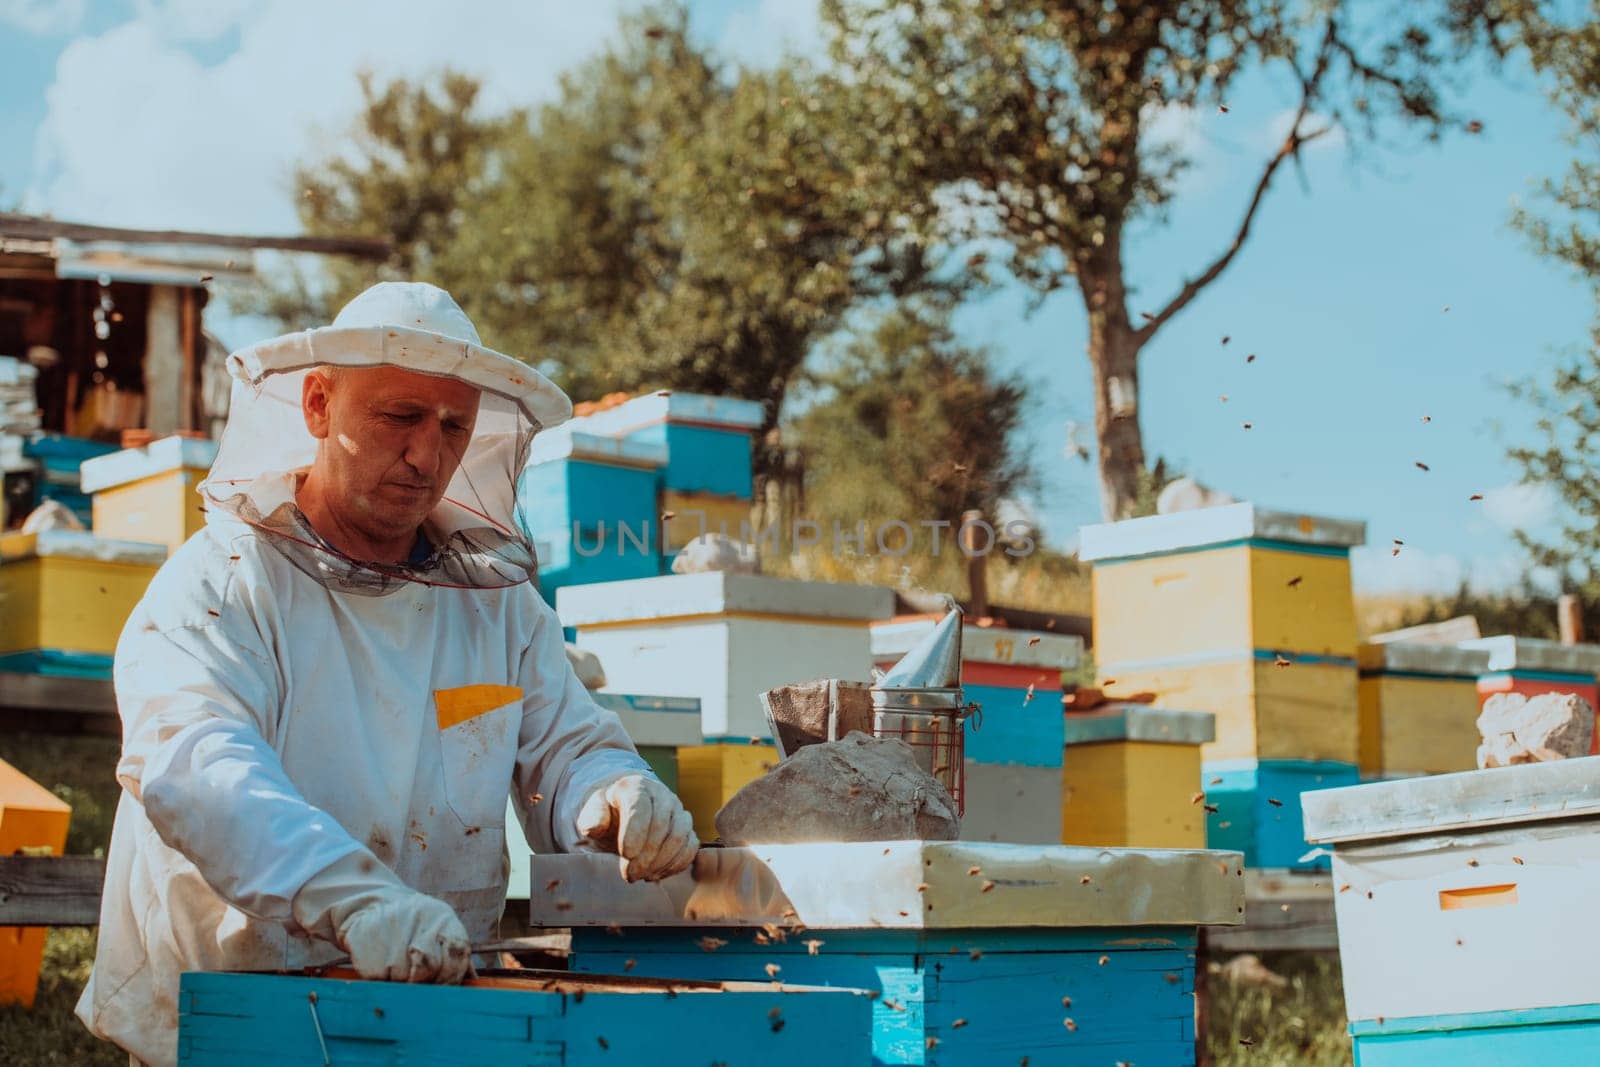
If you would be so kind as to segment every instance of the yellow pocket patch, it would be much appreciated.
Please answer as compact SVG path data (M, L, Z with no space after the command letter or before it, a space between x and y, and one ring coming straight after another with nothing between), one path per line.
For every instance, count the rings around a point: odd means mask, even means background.
M481 684L434 691L438 728L444 730L522 698L523 692L521 687Z

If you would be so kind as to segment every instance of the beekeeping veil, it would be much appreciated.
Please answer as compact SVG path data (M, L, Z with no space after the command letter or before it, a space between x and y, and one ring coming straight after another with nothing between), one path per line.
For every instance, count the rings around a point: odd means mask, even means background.
M231 354L227 365L234 380L229 415L216 460L201 490L207 505L248 523L303 570L332 588L371 594L386 593L408 582L468 588L499 588L534 579L538 570L533 547L518 520L517 484L534 434L571 417L570 399L543 375L523 363L484 347L473 324L446 291L424 283L378 283L351 301L329 326L283 336ZM441 501L423 524L427 556L395 567L348 558L316 534L295 502L295 491L318 448L302 414L302 385L307 372L319 366L349 368L388 366L453 379L481 390L481 400L473 436Z

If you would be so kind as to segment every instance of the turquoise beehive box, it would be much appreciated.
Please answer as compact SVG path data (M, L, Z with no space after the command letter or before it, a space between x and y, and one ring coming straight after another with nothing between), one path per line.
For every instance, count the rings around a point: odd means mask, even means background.
M519 519L539 551L541 592L553 606L556 591L563 586L653 576L662 572L657 515L657 482L667 457L663 448L643 443L570 431L563 427L537 436L518 488Z

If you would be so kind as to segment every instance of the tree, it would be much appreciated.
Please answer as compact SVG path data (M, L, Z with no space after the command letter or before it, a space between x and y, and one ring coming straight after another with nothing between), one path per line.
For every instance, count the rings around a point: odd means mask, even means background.
M996 373L984 352L958 343L949 323L948 308L922 300L906 300L875 311L825 352L819 366L807 373L809 407L783 425L786 441L799 458L801 494L794 515L818 523L818 546L770 562L779 572L810 579L893 585L905 591L942 591L965 595L969 583L968 562L955 537L968 510L980 510L997 533L992 545L980 534L978 549L986 549L990 603L1050 611L1089 610L1088 569L1043 545L1041 533L1013 507L1019 496L1037 487L1034 466L1019 437L1027 403L1027 384L1019 377ZM855 534L864 520L868 529L859 552L833 550L835 523L842 538ZM905 522L905 531L887 524Z
M1539 594L1526 584L1520 589L1496 593L1478 593L1463 582L1453 594L1432 596L1404 609L1396 625L1398 629L1470 615L1476 618L1481 632L1487 635L1509 634L1551 640L1559 638L1555 597ZM1585 619L1586 625L1591 626L1598 620Z
M1521 529L1515 535L1535 564L1556 574L1565 591L1577 593L1583 606L1587 633L1594 634L1600 619L1600 320L1598 316L1585 349L1570 354L1542 381L1530 378L1514 384L1511 391L1536 414L1536 439L1508 450L1528 483L1545 486L1555 494L1560 506L1559 528L1553 537ZM1593 287L1600 312L1600 162L1595 135L1600 134L1600 17L1600 10L1591 5L1589 21L1565 24L1540 18L1537 12L1523 12L1523 37L1535 68L1550 78L1551 98L1566 116L1575 155L1562 179L1543 183L1543 200L1554 216L1519 209L1512 218L1540 252L1567 265Z
M558 100L532 113L486 119L475 116L476 84L447 74L436 90L399 83L372 91L358 122L355 157L343 152L302 170L307 230L390 235L399 251L386 271L429 278L452 290L490 343L536 362L575 395L671 388L758 400L767 412L757 464L763 473L779 454L776 429L785 398L809 352L861 303L915 293L950 299L962 286L960 270L938 274L938 263L923 245L897 237L879 206L893 172L868 154L843 102L821 90L817 74L796 59L773 71L727 70L689 39L685 9L673 4L623 18L617 44L564 78ZM340 296L369 279L339 267L332 289Z
M871 330L852 334L830 366L815 375L819 399L793 422L793 434L804 462L808 517L853 529L857 520L906 522L915 533L922 520L945 521L955 530L965 512L974 508L996 517L1003 503L1034 484L1030 460L1016 439L1025 412L1026 386L1020 379L994 373L983 353L958 344L944 314L904 302L881 314Z
M1139 355L1156 334L1227 269L1247 241L1266 193L1285 164L1297 161L1303 146L1339 126L1370 141L1394 126L1416 128L1433 138L1454 122L1441 100L1440 82L1455 61L1485 43L1496 53L1508 48L1513 32L1492 0L1423 0L1382 11L1336 0L1120 0L824 0L824 15L843 98L860 108L856 121L914 201L897 213L912 230L936 240L954 223L970 237L1000 239L1009 250L1008 268L1042 299L1074 282L1087 313L1103 510L1108 518L1125 517L1134 508L1146 462L1138 418ZM1230 89L1250 71L1287 80L1299 97L1291 125L1250 186L1232 238L1171 295L1145 310L1129 306L1129 222L1161 211L1174 197L1175 179L1188 162L1180 151L1153 138L1150 120L1163 109L1225 108Z
M295 168L294 183L301 226L308 235L372 236L390 239L394 250L388 262L380 264L334 259L321 262L315 276L295 267L258 297L253 310L276 317L288 327L326 323L337 308L378 279L426 279L451 290L475 321L485 310L454 268L453 249L462 231L472 228L472 207L496 178L496 157L526 120L521 112L488 118L479 114L480 83L464 74L448 71L416 85L399 79L379 86L368 73L358 75L364 104L338 150ZM484 320L491 329L502 324Z

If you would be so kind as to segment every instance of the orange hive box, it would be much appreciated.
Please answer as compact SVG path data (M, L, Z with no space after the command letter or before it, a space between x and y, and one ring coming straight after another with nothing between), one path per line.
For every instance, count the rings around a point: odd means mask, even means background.
M48 850L49 854L60 855L64 850L70 814L69 806L7 763L0 761L0 855L12 855L24 850ZM0 927L0 1004L20 1004L27 1009L33 1007L44 946L46 930L40 927Z

